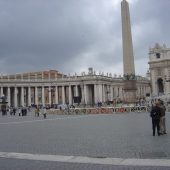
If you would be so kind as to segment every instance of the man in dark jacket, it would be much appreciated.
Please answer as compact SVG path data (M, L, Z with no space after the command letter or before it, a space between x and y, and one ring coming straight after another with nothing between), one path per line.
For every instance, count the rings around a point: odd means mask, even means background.
M153 132L153 136L155 136L155 131L157 127L157 133L159 137L160 135L160 128L159 124L160 124L161 110L159 104L159 102L156 102L155 106L152 108L150 115L152 119L152 126Z

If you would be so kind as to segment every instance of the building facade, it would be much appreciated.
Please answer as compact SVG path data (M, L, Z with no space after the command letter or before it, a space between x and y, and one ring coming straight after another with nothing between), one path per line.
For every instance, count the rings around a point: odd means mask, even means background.
M64 75L54 70L47 71L26 73L20 74L1 76L0 81L0 96L5 95L7 98L9 106L17 107L22 106L30 106L33 104L46 106L44 105L61 104L72 104L77 103L89 105L94 105L100 102L104 102L116 100L122 101L124 100L123 77L112 77L111 74L104 75L95 73L91 67L88 73L83 73L80 75L68 76L70 75ZM145 98L146 94L150 93L149 81L145 78L138 76L137 79L137 89L136 94L137 98Z
M156 97L164 95L168 95L170 92L170 48L167 48L165 44L162 46L157 43L156 43L154 48L150 48L149 51L149 66L150 76L151 86L152 96L155 97Z

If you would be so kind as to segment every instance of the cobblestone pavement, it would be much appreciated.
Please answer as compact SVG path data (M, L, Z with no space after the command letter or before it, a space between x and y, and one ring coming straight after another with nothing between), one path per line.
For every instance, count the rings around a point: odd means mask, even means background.
M23 153L42 154L74 156L85 156L95 158L107 158L105 157L119 158L168 159L170 159L170 134L152 137L151 120L148 113L124 113L125 114L91 115L83 115L79 116L77 115L70 116L54 115L49 115L45 121L42 116L42 115L38 118L31 114L26 117L12 116L0 116L0 152L12 152ZM41 169L92 169L116 169L120 170L135 169L143 170L156 169L170 169L170 167L142 167L128 166L98 165L74 163L49 162L43 161L19 160L15 159L0 158L0 169ZM170 126L170 113L166 114L167 130L169 133Z

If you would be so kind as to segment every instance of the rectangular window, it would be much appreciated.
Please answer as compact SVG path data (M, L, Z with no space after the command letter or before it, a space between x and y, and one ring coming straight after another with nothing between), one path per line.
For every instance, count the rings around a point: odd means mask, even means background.
M156 57L157 59L160 58L160 53L156 53Z

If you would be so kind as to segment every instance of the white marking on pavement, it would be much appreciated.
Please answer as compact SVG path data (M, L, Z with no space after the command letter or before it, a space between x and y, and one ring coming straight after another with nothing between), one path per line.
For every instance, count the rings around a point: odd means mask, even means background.
M1 158L5 158L12 159L10 158L17 159L31 160L44 161L65 162L66 163L76 163L95 164L109 165L134 166L152 166L156 167L157 166L170 167L170 159L140 159L130 158L126 159L122 158L97 158L78 156L72 156L54 155L36 154L24 153L6 152L0 152L0 156Z
M86 116L78 116L70 117L72 116L64 117L56 118L48 119L44 119L32 120L24 121L10 122L4 122L0 123L0 125L11 124L18 124L29 123L36 122L51 121L56 120L71 119L75 119L80 118L89 117L89 115L84 115Z

